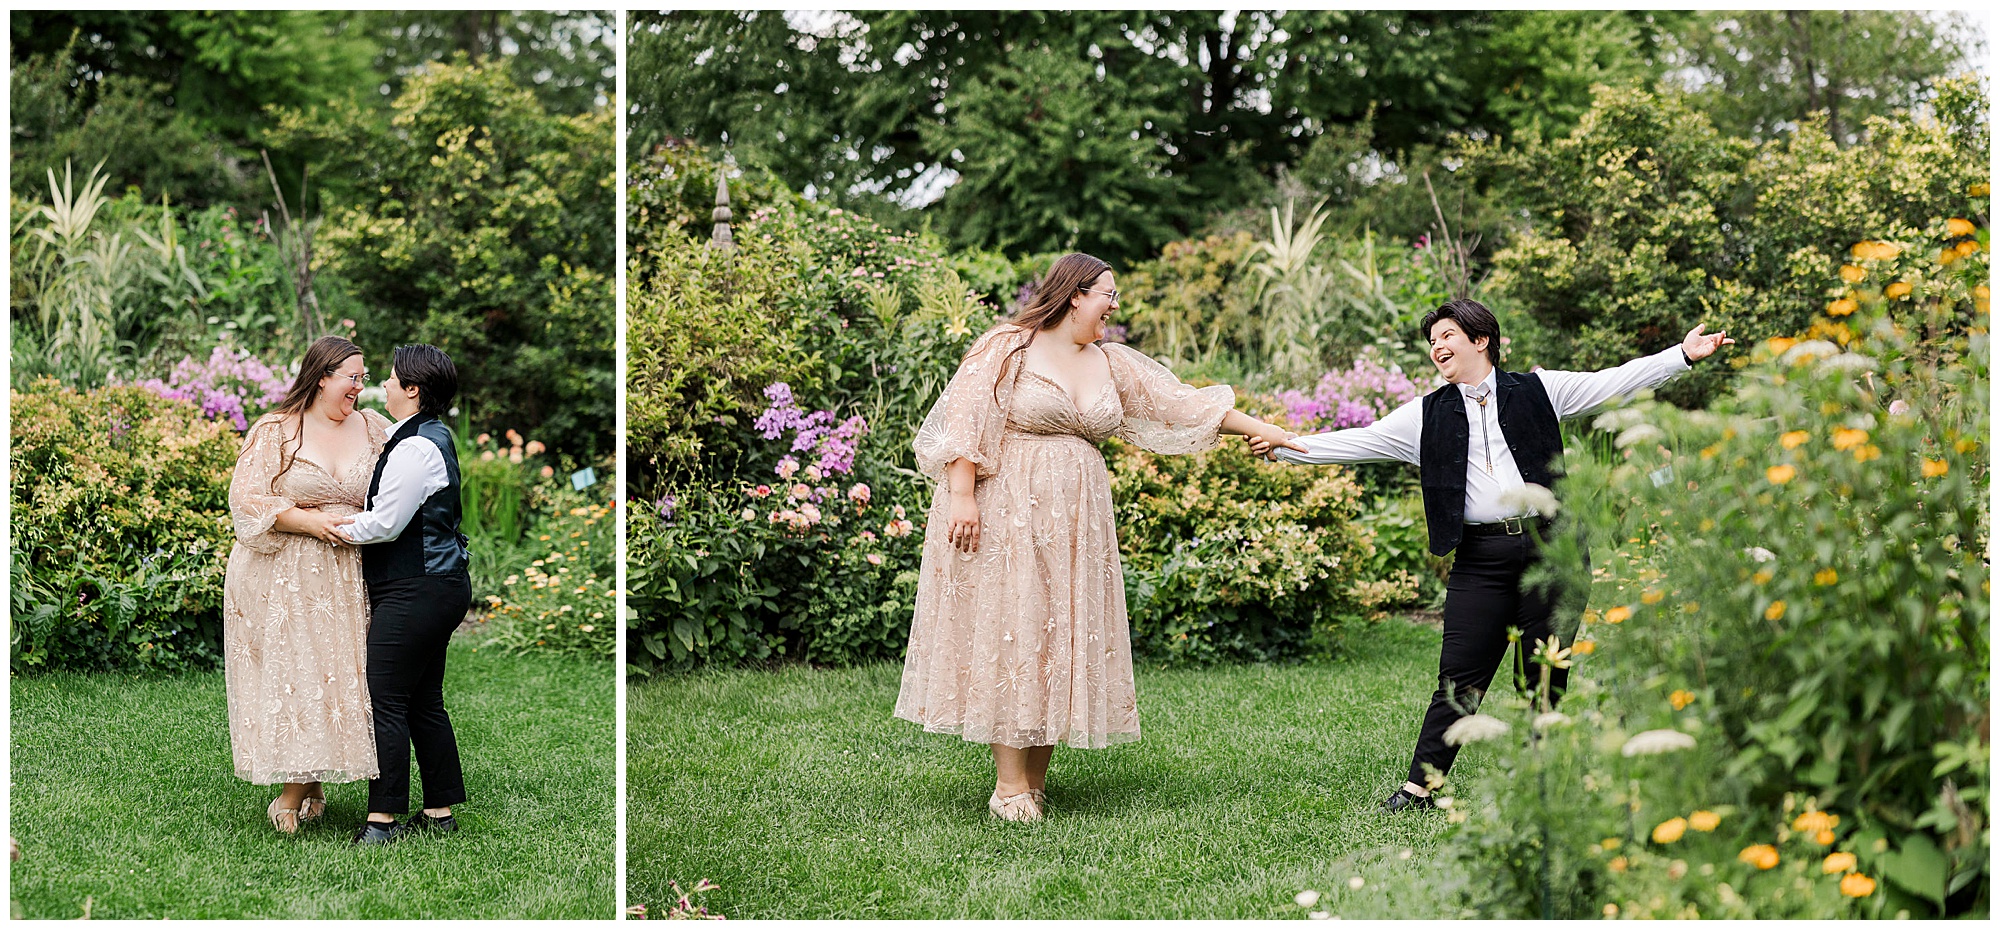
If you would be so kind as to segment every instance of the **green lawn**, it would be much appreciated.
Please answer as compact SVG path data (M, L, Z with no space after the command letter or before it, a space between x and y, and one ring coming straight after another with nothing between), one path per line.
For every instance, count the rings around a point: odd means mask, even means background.
M1304 917L1293 897L1306 888L1322 892L1320 908L1342 916L1444 917L1449 907L1425 870L1444 821L1438 814L1385 817L1374 806L1401 782L1420 715L1434 682L1438 632L1391 620L1355 634L1341 661L1303 666L1243 666L1181 671L1139 670L1141 741L1100 751L1058 749L1049 779L1049 818L1040 824L998 823L985 810L993 776L987 748L891 718L901 666L886 664L851 670L720 671L632 684L628 694L628 900L660 916L672 900L667 883L718 882L695 902L732 918L1101 918ZM1454 775L1478 778L1483 760L1469 750Z
M384 848L355 849L348 842L366 813L366 782L327 786L329 814L289 837L270 829L263 810L277 789L244 783L232 775L221 672L169 677L63 674L17 677L12 681L11 830L25 857L12 865L12 894L20 914L33 918L81 917L88 899L94 918L611 918L615 916L615 679L609 663L539 657L513 657L455 642L449 661L446 694L464 761L470 802L455 809L462 830L448 837L419 836Z

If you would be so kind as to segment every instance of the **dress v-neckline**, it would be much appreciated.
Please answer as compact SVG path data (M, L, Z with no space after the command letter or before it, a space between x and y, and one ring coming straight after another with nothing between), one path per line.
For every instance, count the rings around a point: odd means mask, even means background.
M1022 370L1051 386L1068 401L1072 409L1080 420L1087 415L1085 409L1067 389L1053 379L1047 376L1028 368L1024 364ZM1113 389L1116 385L1108 379L1099 389L1090 409L1094 410L1096 406L1101 400L1105 391Z
M305 457L302 452L294 456L295 460L309 464L316 468L340 485L345 485L352 475L336 475L333 471L310 458ZM369 450L365 447L361 454L356 455L348 464L351 466L361 461L366 455ZM368 446L372 448L372 439Z

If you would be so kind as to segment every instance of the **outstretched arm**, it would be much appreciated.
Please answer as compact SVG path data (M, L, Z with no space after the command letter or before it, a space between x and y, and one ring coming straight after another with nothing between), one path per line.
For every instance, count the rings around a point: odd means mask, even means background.
M1279 460L1307 464L1343 464L1390 461L1417 462L1421 432L1421 399L1413 399L1369 426L1304 436L1281 448L1259 443L1255 437L1250 440L1253 454L1272 455Z
M1724 331L1706 335L1699 324L1691 331L1680 345L1612 368L1594 372L1542 371L1538 373L1559 419L1566 419L1586 413L1614 399L1656 386L1689 369L1692 362L1709 356L1722 346L1735 343Z
M1221 433L1244 436L1251 446L1254 455L1267 456L1273 448L1284 448L1303 453L1307 449L1297 444L1297 435L1279 426L1262 421L1236 410L1231 409L1224 417L1220 425Z

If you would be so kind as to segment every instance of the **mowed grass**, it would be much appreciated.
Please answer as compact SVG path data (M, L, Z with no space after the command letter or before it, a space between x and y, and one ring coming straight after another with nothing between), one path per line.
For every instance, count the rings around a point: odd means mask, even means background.
M454 809L462 830L447 837L416 836L384 848L355 848L348 843L366 814L367 782L327 785L328 815L289 837L272 831L263 811L278 790L234 778L225 715L224 677L219 671L171 678L62 673L12 680L11 831L25 855L12 865L12 895L23 917L76 918L89 906L93 918L613 918L615 914L615 677L608 663L544 657L513 657L455 642L447 664L446 698L460 746L470 802Z
M695 903L732 918L1264 918L1305 916L1293 898L1305 888L1323 892L1320 908L1343 916L1444 917L1450 906L1425 870L1445 822L1437 813L1388 817L1374 808L1403 779L1420 716L1435 681L1438 632L1393 619L1355 633L1343 660L1319 664L1138 672L1142 740L1104 750L1057 749L1049 777L1049 817L1040 824L1002 823L987 814L992 768L988 748L891 718L901 666L887 663L851 670L717 671L632 684L628 693L628 901L661 916L674 899L668 882L716 881ZM1482 760L1467 751L1454 775L1477 778Z

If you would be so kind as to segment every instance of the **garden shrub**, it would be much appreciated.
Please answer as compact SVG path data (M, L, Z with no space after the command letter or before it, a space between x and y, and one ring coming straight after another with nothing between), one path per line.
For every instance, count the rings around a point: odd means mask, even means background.
M1856 239L1920 230L1933 218L1959 212L1968 189L1987 180L1986 99L1975 78L1939 82L1938 119L1871 118L1859 144L1844 147L1831 140L1824 115L1809 118L1781 139L1759 144L1723 136L1680 94L1604 88L1574 131L1555 141L1472 145L1466 154L1470 171L1508 184L1530 223L1493 255L1492 287L1504 322L1510 306L1537 318L1537 343L1549 356L1532 359L1548 367L1585 370L1607 367L1676 343L1697 321L1747 342L1802 333L1820 310L1820 275ZM1663 389L1662 396L1693 407L1713 397L1730 381L1728 369L1709 365Z
M615 655L617 638L616 599L616 522L614 509L602 484L587 492L569 491L566 476L561 477L562 485L545 484L537 488L532 510L537 515L521 548L533 558L499 580L499 593L481 594L477 604L491 644L516 653L540 652L607 658Z
M1469 885L1467 903L1483 916L1984 916L1990 908L1990 665L1988 265L1985 230L1969 220L1935 218L1916 233L1854 244L1841 268L1824 267L1823 315L1800 334L1736 349L1745 364L1736 391L1697 413L1650 401L1601 415L1596 425L1616 435L1617 457L1577 457L1562 489L1569 518L1617 548L1594 569L1593 606L1559 660L1580 665L1579 684L1537 742L1522 740L1539 710L1518 699L1488 699L1489 712L1513 721L1514 733L1495 743L1501 764L1456 818L1464 824L1446 844L1467 874L1496 880ZM1657 758L1620 755L1642 731L1669 731L1694 748ZM1582 564L1572 542L1558 541L1556 564Z
M1330 652L1338 646L1341 626L1414 600L1418 579L1403 573L1369 578L1359 571L1372 554L1372 540L1356 522L1363 492L1343 468L1288 465L1259 461L1233 436L1220 449L1200 455L1166 457L1117 442L1108 453L1136 656L1167 664L1286 659Z
M228 517L228 485L241 440L228 423L205 418L195 405L136 387L108 387L82 393L43 379L11 395L13 604L12 665L16 672L60 669L177 671L215 667L221 659L223 569L234 538Z

